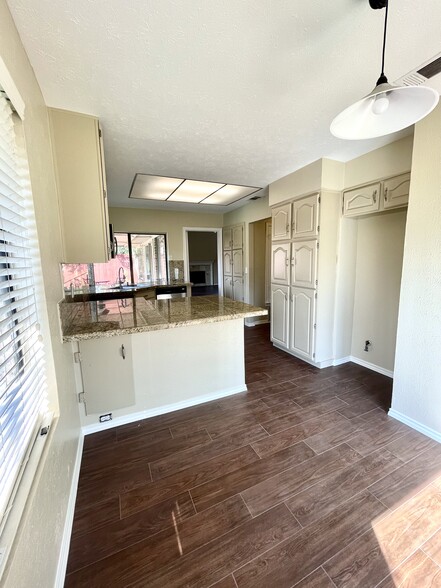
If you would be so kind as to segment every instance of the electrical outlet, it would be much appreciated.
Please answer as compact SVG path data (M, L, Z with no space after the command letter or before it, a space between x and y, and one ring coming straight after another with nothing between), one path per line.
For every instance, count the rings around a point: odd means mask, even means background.
M100 415L99 418L99 422L106 422L112 420L112 413L106 413L108 414Z

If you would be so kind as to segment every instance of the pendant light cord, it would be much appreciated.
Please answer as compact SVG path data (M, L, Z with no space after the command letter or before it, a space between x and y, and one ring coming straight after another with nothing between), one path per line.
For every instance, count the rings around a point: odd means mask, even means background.
M386 76L384 72L385 66L385 60L386 46L387 34L388 14L388 10L389 2L390 1L386 0L385 11L384 31L383 40L382 61L381 70L381 74L379 80L377 81L377 85L383 83L387 83L388 81Z

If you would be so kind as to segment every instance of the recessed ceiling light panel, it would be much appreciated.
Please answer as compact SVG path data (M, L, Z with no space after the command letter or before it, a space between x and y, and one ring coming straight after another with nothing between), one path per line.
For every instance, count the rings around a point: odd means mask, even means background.
M220 205L227 205L232 203L243 198L260 190L260 188L243 186L233 185L225 185L216 192L206 198L203 202L203 204Z
M129 196L130 198L168 202L176 202L194 204L202 204L223 206L227 206L252 194L262 189L257 187L243 186L221 183L209 182L179 178L158 176L138 173L135 177Z
M154 200L165 200L181 185L184 180L181 178L174 178L143 174L136 174L129 197L130 198Z
M224 184L191 180L185 180L178 188L168 199L168 201L194 203L199 203L214 192L221 188Z

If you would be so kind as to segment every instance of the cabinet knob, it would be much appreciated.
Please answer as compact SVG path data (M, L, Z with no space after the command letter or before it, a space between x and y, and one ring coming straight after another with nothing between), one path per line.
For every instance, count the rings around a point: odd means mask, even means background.
M388 198L387 199L388 195L388 188L385 188L384 193L384 198L386 202Z
M124 361L126 358L125 349L124 345L121 345L121 354Z

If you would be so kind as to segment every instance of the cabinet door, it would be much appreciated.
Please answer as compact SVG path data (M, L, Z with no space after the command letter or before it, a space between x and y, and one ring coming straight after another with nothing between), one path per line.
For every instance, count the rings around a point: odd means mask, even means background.
M233 258L233 276L236 277L242 277L243 275L243 250L241 249L239 250L233 250L232 256Z
M233 271L233 256L231 251L224 251L223 256L223 263L224 275L227 276L231 276Z
M289 285L290 251L290 245L288 242L283 244L276 244L272 246L271 267L271 281L274 283Z
M233 298L233 280L231 276L224 276L224 297L231 298Z
M289 325L288 321L289 317L288 313L289 305L289 288L285 286L279 286L273 285L271 288L271 340L279 345L288 349L288 329Z
M293 238L304 238L317 236L318 232L318 215L319 195L316 194L297 200L293 202Z
M346 191L345 191L343 196L344 202L344 216L357 216L372 213L379 210L380 196L380 190L381 186L379 182Z
M309 359L313 358L314 327L315 293L313 290L295 288L291 288L290 332L289 349L294 352L303 356Z
M384 209L390 209L408 205L410 184L410 173L407 173L384 181L383 204Z
M244 283L243 278L233 278L233 299L236 301L243 302L244 300Z
M291 276L291 285L307 288L316 288L317 250L317 240L310 240L308 241L300 241L292 243Z
M110 256L108 215L104 165L101 146L101 135L98 119L87 115L56 109L49 109L49 116L52 139L52 147L55 165L60 208L60 213L63 241L62 261L68 263L88 263L107 262Z
M290 238L291 234L291 203L276 207L272 209L272 240L286 240Z
M232 248L235 249L242 249L243 247L243 229L242 225L240 225L232 228Z
M116 336L112 337L81 341L79 345L81 361L81 368L86 414L96 414L109 412L135 404L135 399L132 356L132 336Z
M232 247L232 229L229 227L223 229L223 234L222 232L223 238L223 248L224 250L233 248Z

